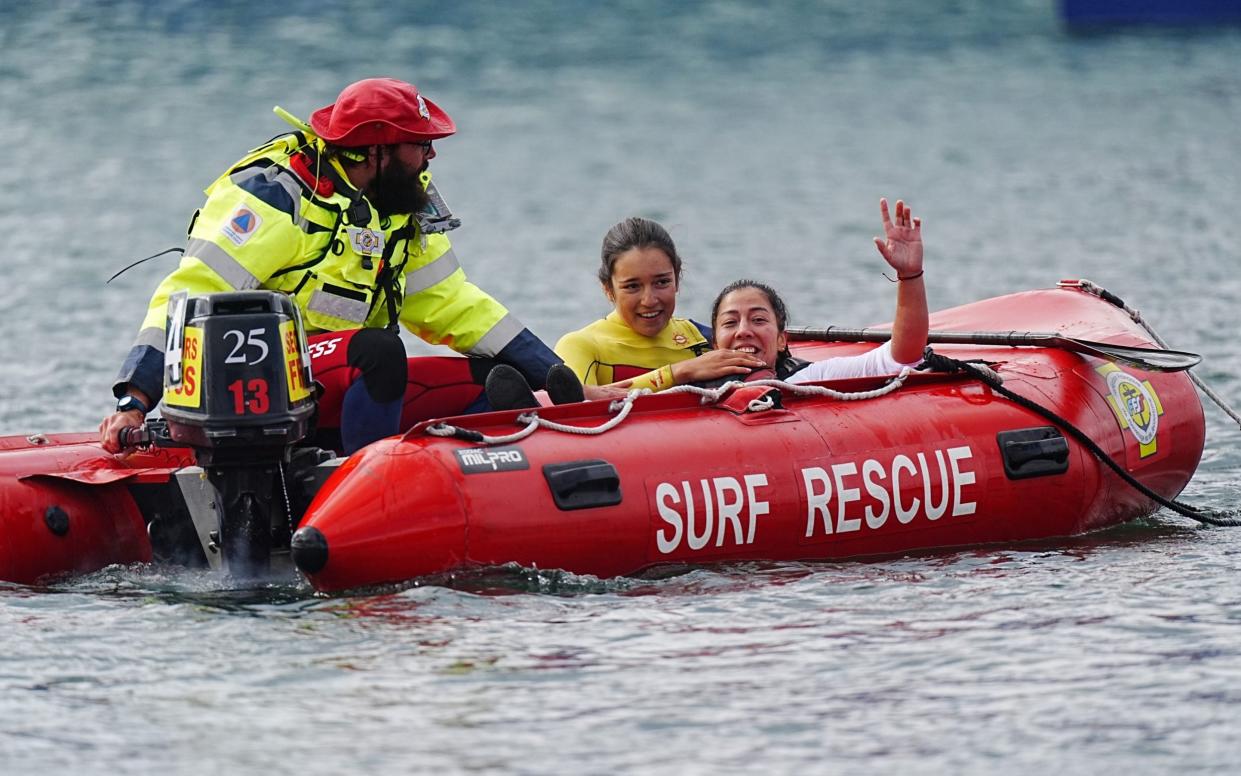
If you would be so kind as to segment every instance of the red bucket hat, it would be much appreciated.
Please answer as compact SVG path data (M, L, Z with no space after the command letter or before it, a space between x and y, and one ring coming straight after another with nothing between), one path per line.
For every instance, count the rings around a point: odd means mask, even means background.
M440 139L455 133L455 123L442 109L421 95L413 85L393 78L372 78L353 83L343 90L335 103L315 111L310 118L311 128L324 140L343 147L360 147Z

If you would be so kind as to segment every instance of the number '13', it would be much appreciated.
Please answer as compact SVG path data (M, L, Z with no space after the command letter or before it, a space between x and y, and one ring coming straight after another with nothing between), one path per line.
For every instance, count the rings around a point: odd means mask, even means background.
M243 389L243 381L239 379L228 385L228 389L233 394L235 414L240 415L246 414L247 410L253 414L265 414L269 409L270 404L267 380L255 378L246 382Z

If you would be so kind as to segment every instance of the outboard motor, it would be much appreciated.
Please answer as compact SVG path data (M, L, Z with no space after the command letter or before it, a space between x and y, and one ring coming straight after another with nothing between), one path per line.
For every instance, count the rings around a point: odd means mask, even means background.
M231 292L191 298L182 290L169 298L163 415L171 441L191 447L216 493L218 544L225 571L239 577L261 576L269 571L274 531L287 531L291 510L285 474L293 445L309 433L315 409L308 350L299 311L286 295L267 291Z

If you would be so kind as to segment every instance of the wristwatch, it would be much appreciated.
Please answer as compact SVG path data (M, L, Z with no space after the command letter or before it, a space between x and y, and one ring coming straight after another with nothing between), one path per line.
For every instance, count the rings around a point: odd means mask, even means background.
M142 400L130 394L126 394L118 400L116 407L116 412L124 412L132 410L139 410L143 416L149 413L149 409Z

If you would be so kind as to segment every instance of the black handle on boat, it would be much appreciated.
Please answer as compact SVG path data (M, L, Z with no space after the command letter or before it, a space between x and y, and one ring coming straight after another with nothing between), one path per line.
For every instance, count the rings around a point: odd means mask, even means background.
M135 426L123 427L118 433L118 441L122 450L149 447L154 441L153 436L150 430L146 425L134 427Z
M1043 347L1061 349L1122 363L1147 371L1172 372L1187 370L1201 362L1201 356L1190 352L1110 344L1072 338L1054 333L1022 332L1018 331L999 332L979 331L969 332L947 331L930 331L928 337L928 343ZM785 332L790 340L840 341L851 342L887 342L892 336L891 330L877 329L861 329L830 326L821 328L809 327L790 327Z

